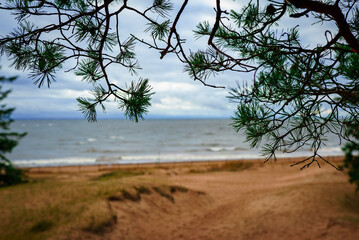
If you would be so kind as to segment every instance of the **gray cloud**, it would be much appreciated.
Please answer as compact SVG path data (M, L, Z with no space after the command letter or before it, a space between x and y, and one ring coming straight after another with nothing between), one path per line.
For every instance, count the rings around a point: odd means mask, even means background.
M194 82L183 70L183 66L174 55L168 55L163 60L159 59L160 54L139 43L135 49L142 68L137 76L131 76L126 69L119 66L113 67L109 72L110 80L122 86L141 77L150 79L150 83L156 93L153 97L152 107L150 108L149 117L154 117L158 116L165 117L230 117L236 106L227 100L228 89L216 89L205 87L199 82ZM63 71L58 72L56 81L49 90L45 87L39 89L33 85L32 80L27 78L27 73L19 72L8 67L9 62L3 57L0 63L2 65L1 74L8 76L18 75L19 79L12 84L6 84L5 88L12 88L13 92L7 100L8 104L17 108L14 116L20 118L39 118L43 117L50 118L60 118L83 117L77 110L76 97L83 97L88 95L87 91L91 89L91 85L81 81L73 72L67 73ZM190 1L189 5L179 23L178 30L187 40L186 49L205 49L207 39L193 40L193 31L198 23L206 19L213 23L215 16L213 1ZM245 74L226 73L211 79L210 83L226 87L235 86L237 81L242 83L246 80L251 81L251 75ZM131 30L140 35L144 28L144 22L131 14L127 14L121 21L123 33L126 37ZM17 25L12 16L3 13L0 17L0 28L1 36L8 33ZM115 103L108 103L107 114L99 113L101 117L124 117L118 109ZM240 10L243 5L241 1L223 1L223 8ZM318 26L313 26L313 30L307 29L303 32L305 39L312 43L318 38L312 34L317 31ZM289 20L284 26L295 26L295 21ZM64 70L70 69L75 63L69 63L64 66ZM175 8L179 8L180 4L176 2Z

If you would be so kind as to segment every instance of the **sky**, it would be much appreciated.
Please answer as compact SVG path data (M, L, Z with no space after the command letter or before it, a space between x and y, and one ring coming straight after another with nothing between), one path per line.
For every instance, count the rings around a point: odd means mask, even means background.
M230 88L249 80L250 76L246 74L223 73L211 79L207 83L224 86L224 89L206 87L198 81L193 81L187 73L183 72L183 64L173 55L168 55L161 61L159 52L152 50L141 44L137 44L136 53L142 69L137 76L131 76L125 68L118 66L110 69L109 75L112 81L122 86L129 84L131 80L136 80L140 77L149 79L154 92L148 114L145 118L228 118L232 116L237 104L229 102L227 96ZM52 84L50 89L45 87L39 88L28 77L29 72L21 72L9 67L9 61L2 55L0 62L2 67L0 71L1 75L19 77L13 84L6 84L5 88L13 89L7 100L7 105L17 108L12 116L16 119L26 119L51 118L55 119L68 118L83 118L82 113L78 111L76 98L89 96L88 91L91 90L91 85L83 81L71 71L64 72L72 67L73 63L65 64L63 70L56 73L56 82ZM207 39L194 40L192 31L199 22L206 20L213 24L215 18L214 1L206 1L197 0L190 1L179 23L178 30L187 41L185 46L187 50L205 49ZM145 27L139 19L129 15L122 20L121 28L125 35L132 31L140 35ZM10 14L0 14L0 35L8 34L17 24ZM123 114L114 103L108 103L106 113L99 112L99 118L123 118ZM240 10L244 1L222 0L222 9L231 9ZM316 28L304 28L303 36L308 38L313 37L313 33L318 32ZM48 23L46 19L38 24ZM174 5L177 10L180 5ZM181 1L173 1L177 4Z

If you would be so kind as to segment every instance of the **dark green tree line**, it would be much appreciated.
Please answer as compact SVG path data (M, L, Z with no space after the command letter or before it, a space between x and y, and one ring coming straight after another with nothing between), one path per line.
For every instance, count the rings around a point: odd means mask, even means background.
M10 124L14 121L11 119L11 115L15 109L7 107L2 101L7 97L11 90L3 90L2 84L6 82L11 82L15 80L15 77L7 78L3 76L0 76L0 131L1 129L0 136L0 186L5 186L20 183L24 181L24 176L22 170L15 168L11 162L6 156L5 153L10 153L13 149L18 144L18 140L25 136L27 133L19 133L10 131Z
M307 145L313 149L313 156L301 162L305 168L313 163L320 164L320 160L327 161L317 152L325 143L325 136L330 133L349 142L353 140L344 129L350 123L358 123L359 64L359 10L357 1L338 0L334 1L290 0L251 1L241 9L223 9L221 0L214 1L213 24L208 21L199 23L194 31L196 38L207 38L208 46L201 50L186 51L188 47L177 27L184 11L188 10L188 0L184 0L179 8L174 10L172 0L160 0L148 1L139 7L135 1L125 0L56 0L52 1L40 0L8 0L0 6L0 11L9 11L16 15L19 25L14 31L0 38L0 50L2 55L7 55L15 68L22 70L30 70L35 83L39 86L51 84L54 80L56 71L60 71L65 61L73 61L74 65L71 70L93 85L92 98L78 98L81 110L90 121L96 120L96 108L103 106L108 99L113 98L128 117L137 121L148 109L152 93L147 79L140 79L123 88L111 82L107 72L111 65L117 65L128 69L130 74L136 74L140 67L134 47L137 42L160 52L160 59L169 54L175 54L185 67L185 71L195 80L202 82L205 86L218 87L210 84L209 78L223 72L248 73L253 75L248 83L238 83L238 87L232 89L230 99L239 104L232 123L236 130L243 130L252 146L259 146L264 138L263 152L268 159L276 157L276 151L292 152ZM125 16L125 12L135 14L146 21L146 30L139 36L132 34L125 36L121 34L120 23ZM303 43L297 23L307 18L314 24L325 27L327 23L333 23L334 28L323 29L320 38L313 38L314 44ZM40 26L31 21L33 17L51 19L48 25ZM283 22L288 24L293 23L292 27L282 27Z

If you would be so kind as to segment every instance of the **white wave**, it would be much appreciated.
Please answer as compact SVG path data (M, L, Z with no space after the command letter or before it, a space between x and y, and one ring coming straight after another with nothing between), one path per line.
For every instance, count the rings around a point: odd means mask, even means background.
M84 158L72 157L70 158L64 158L46 159L42 159L22 160L13 160L12 163L17 166L21 167L25 167L46 166L59 166L72 165L93 164L96 162L94 158Z
M232 151L236 150L236 147L213 147L209 148L210 151L215 152L228 151Z
M217 152L219 152L223 150L223 148L221 147L212 147L211 146L210 151Z
M222 155L215 154L201 155L179 154L174 154L152 155L145 155L139 156L141 155L131 156L122 156L121 164L122 163L145 163L168 162L172 162L195 161L203 161L224 160L247 159L254 159L261 158L260 154L253 153L255 154L243 154L239 155L233 154L220 154Z
M97 138L87 138L87 139L88 142L92 142L97 141Z
M239 154L224 154L219 152L203 154L160 154L138 155L112 156L102 156L96 159L94 158L78 158L76 157L68 158L25 160L16 160L12 161L16 166L23 167L52 166L60 166L102 164L128 164L151 163L180 162L203 161L230 160L242 160L261 159L264 161L265 157L260 154L260 153L252 151L246 151ZM312 152L304 151L289 154L285 153L279 153L275 156L279 158L285 158L308 157L312 156ZM336 148L329 152L322 153L322 157L331 156L343 156L343 151L332 151L340 149Z
M110 136L109 139L114 140L120 139L124 139L124 137L122 136Z

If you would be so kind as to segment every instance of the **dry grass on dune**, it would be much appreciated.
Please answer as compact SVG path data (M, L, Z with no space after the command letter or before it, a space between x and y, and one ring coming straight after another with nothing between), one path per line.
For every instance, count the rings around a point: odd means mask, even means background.
M107 201L107 197L117 192L120 187L127 187L142 181L138 177L134 182L130 181L132 176L140 176L144 174L136 170L123 173L117 173L112 176L108 173L101 176L93 177L60 174L54 174L52 179L49 175L44 179L35 179L29 183L0 189L0 235L5 239L13 240L30 239L47 239L70 229L77 228L88 230L92 227L97 228L103 222L109 221L112 217L108 210Z
M312 167L303 171L290 167L288 162L267 165L251 162L234 162L176 166L167 166L96 173L84 173L80 174L66 173L32 174L33 181L26 184L0 189L0 239L12 240L31 239L94 239L129 239L260 239L359 239L359 194L354 194L354 187L348 183L346 175L326 165L322 168Z

